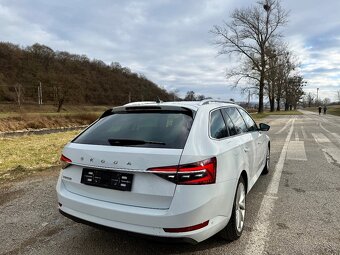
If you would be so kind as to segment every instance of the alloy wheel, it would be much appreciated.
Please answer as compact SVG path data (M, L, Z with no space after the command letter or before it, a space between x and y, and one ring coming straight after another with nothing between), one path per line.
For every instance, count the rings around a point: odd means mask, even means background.
M235 206L236 220L236 226L237 230L239 233L242 232L244 226L245 214L245 205L246 207L245 198L245 187L243 183L239 183L239 185L237 191L236 202Z

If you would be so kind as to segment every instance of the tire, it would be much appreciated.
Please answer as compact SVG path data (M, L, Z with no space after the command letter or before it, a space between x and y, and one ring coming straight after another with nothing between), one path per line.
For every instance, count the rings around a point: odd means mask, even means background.
M232 214L230 219L227 225L224 229L220 231L220 236L224 239L228 241L233 241L238 239L241 235L243 231L246 209L246 188L245 183L242 177L241 176L238 182L233 205Z
M270 169L270 147L268 146L266 157L266 161L265 165L261 174L264 175L268 174Z

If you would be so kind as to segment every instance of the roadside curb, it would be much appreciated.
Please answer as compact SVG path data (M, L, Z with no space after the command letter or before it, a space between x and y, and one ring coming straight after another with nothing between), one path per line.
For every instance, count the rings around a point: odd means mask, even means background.
M81 125L83 126L68 127L64 127L51 129L43 128L45 129L31 130L26 130L14 131L4 132L0 132L0 138L7 137L14 137L28 135L35 135L48 134L62 132L77 130L80 130L85 128L89 125Z

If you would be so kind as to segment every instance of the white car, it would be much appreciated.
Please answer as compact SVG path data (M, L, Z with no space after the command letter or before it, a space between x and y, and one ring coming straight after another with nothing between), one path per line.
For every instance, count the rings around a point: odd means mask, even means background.
M64 147L61 158L62 168L57 185L57 190L59 209L62 214L76 221L98 226L103 226L156 237L178 238L188 242L200 242L219 232L224 239L233 240L239 238L243 230L246 211L246 195L262 173L267 173L269 169L270 143L267 133L269 126L262 123L259 128L253 120L243 108L235 104L213 100L206 100L198 102L142 102L132 103L106 111L100 118Z

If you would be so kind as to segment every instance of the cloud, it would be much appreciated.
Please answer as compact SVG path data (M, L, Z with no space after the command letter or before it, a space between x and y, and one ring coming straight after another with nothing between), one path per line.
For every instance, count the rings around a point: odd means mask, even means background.
M173 0L127 0L123 1L97 0L82 1L78 0L69 1L63 0L55 1L33 0L0 0L0 41L8 41L25 46L38 42L49 46L56 50L65 50L79 54L85 54L92 58L101 59L107 63L118 62L136 72L145 74L150 80L171 90L179 89L181 95L192 89L197 93L224 99L234 98L245 101L247 95L241 95L239 90L231 90L232 81L225 78L226 68L233 66L238 62L237 58L217 57L217 48L212 44L213 38L209 31L213 25L221 24L224 20L228 21L231 12L234 8L249 6L250 0L189 0L185 1ZM339 87L340 81L338 73L340 64L339 46L340 40L340 21L336 10L340 9L340 1L330 0L323 4L315 0L307 1L284 0L283 4L286 9L290 9L290 21L284 31L287 40L302 64L300 72L305 76L308 82L306 91L313 91L318 87L328 95L332 95Z

